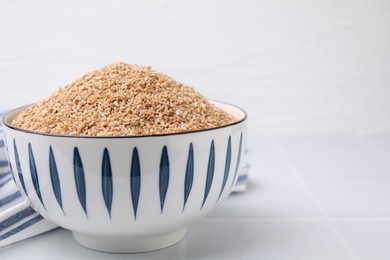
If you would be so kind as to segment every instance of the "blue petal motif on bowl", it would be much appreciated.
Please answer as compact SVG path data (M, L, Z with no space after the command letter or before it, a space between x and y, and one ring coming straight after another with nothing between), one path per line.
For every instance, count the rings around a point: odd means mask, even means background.
M227 149L226 154L225 167L223 180L219 196L217 201L217 203L220 198L225 187L229 174L231 162L231 136L229 136Z
M12 178L15 184L16 184L16 181L15 176L17 175L13 173L15 173L13 167L11 163L8 147L6 146L5 148L6 152L7 160L9 164L9 167L10 171L2 174L0 174L0 178L4 177L5 176L10 173L11 173Z
M231 187L233 187L234 184L237 177L238 171L240 166L240 162L242 149L242 133L241 131L240 138L239 149L238 153L236 166L233 180Z
M49 151L49 166L51 182L53 191L57 201L60 207L64 214L65 214L64 210L63 209L62 198L60 182L56 163L54 154L52 148L52 146L50 146Z
M29 156L29 163L31 176L34 188L37 195L40 201L45 209L46 211L46 208L43 202L42 196L41 194L39 182L36 165L31 144L29 142L28 146Z
M83 164L77 147L74 148L73 159L73 163L75 182L76 188L79 200L80 203L87 217L88 217L86 203L86 188L84 172Z
M19 179L24 192L25 192L25 195L28 196L26 189L26 188L22 172L20 162L18 151L15 139L13 139L14 153L15 157L16 165L17 170Z
M204 196L201 208L202 209L206 201L210 190L212 185L214 175L215 167L215 149L214 140L212 140L210 148L209 158L207 172L205 188Z
M183 211L184 213L185 206L186 204L192 188L194 171L194 162L193 145L194 144L190 143L189 149L187 162L185 179L184 190L184 200Z
M14 171L13 167L11 163L9 163L9 166L12 178L15 184L16 184L16 180L14 174L13 175ZM9 158L8 156L8 161L11 162ZM1 175L0 173L0 177L1 179ZM7 174L10 172L5 173ZM8 154L8 151L7 152Z
M111 164L108 150L109 149L105 148L103 153L102 168L102 192L105 203L108 213L111 219L111 214L113 195L113 188L112 175Z
M131 192L131 196L134 214L134 218L136 219L137 215L138 204L140 192L141 178L141 172L139 158L138 151L136 147L133 150L131 165L130 180Z
M162 152L160 163L159 180L160 201L161 213L163 212L164 204L168 187L169 183L169 161L167 148L168 147L164 146Z

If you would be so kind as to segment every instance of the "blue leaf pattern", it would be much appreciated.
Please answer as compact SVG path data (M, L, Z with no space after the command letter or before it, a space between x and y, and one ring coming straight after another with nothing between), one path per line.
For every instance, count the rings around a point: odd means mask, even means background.
M29 163L31 176L34 188L39 199L45 209L46 209L45 205L44 205L40 189L39 181L38 177L37 170L34 157L32 148L30 143L28 144L29 158Z
M16 184L16 182L15 177L17 173L15 172L11 163L10 156L8 148L8 143L7 145L6 139L4 139L5 145L6 155L9 168L10 168L11 176L15 184ZM0 179L2 175L3 174L0 174Z
M131 175L130 181L131 191L131 195L134 213L134 217L136 220L137 214L138 204L140 192L141 178L141 172L139 158L138 151L136 147L133 150L131 166L131 170L130 177Z
M217 202L221 196L226 184L229 174L231 162L231 136L229 136L227 150L226 154L225 167L223 180L222 185L219 196Z
M86 188L84 172L83 164L77 147L74 148L73 159L73 163L75 182L76 188L79 200L80 203L86 215L87 216L88 216L87 212L86 201Z
M15 139L13 139L14 153L15 157L16 165L17 170L19 179L22 187L27 197L27 192L23 176L21 168L19 156L17 147Z
M168 187L169 183L169 161L167 148L165 145L162 151L162 152L160 164L159 179L160 202L161 213L163 212L164 204Z
M207 172L205 188L204 197L201 208L203 208L204 205L207 199L209 192L211 188L214 174L215 168L215 149L214 140L212 140L210 150L208 165Z
M113 190L112 173L111 164L108 150L109 149L105 148L103 153L102 170L102 192L106 207L108 211L108 212L111 219L111 214L113 195Z
M240 163L242 148L242 131L240 137L239 149L238 153L236 166L233 180L231 187L233 187L234 184L240 167Z
M62 201L61 188L58 173L55 159L54 154L52 148L52 146L50 146L49 151L49 166L51 181L53 191L57 201L60 207L64 214L65 214L63 207Z
M194 144L190 143L189 149L187 162L185 179L184 192L184 201L183 210L184 212L185 206L186 204L191 191L193 182L194 166L194 162L193 145Z
M134 218L137 219L137 214L139 202L141 185L141 168L138 150L134 147L132 155L130 178L130 187ZM106 147L103 152L102 167L102 193L108 213L111 219L113 195L113 184L111 163L108 149ZM85 175L83 164L78 148L74 146L73 157L73 164L75 183L76 189L80 204L88 218L87 206L86 189ZM170 177L170 165L167 146L164 146L161 153L159 169L159 184L160 206L161 213L163 213ZM192 190L194 175L194 150L192 141L189 145L184 184L184 199L182 212L184 212L187 203ZM64 214L61 187L56 161L52 146L49 146L49 165L50 175L53 192L56 198L57 202ZM204 194L201 209L204 207L212 187L215 170L215 143L212 139L210 146ZM33 150L29 142L28 147L30 172L33 185L37 196L45 209L46 209L41 193L39 180ZM226 152L224 174L217 202L225 190L232 162L232 145L231 136L229 136ZM13 139L14 153L16 165L17 173L23 190L27 194L26 187L23 176L17 147L15 138ZM233 187L239 172L242 149L243 135L241 131L235 170L232 183Z
M10 170L12 174L11 175L14 182L16 185L15 174L15 173L11 163L10 163L9 164ZM10 159L8 157L8 161L10 162Z

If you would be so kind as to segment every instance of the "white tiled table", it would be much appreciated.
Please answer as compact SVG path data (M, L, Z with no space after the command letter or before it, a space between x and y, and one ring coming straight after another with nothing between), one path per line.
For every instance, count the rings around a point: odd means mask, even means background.
M211 215L189 227L187 236L182 242L169 248L148 253L123 255L101 253L89 250L77 245L73 240L70 232L61 229L12 245L0 249L0 259L187 259L295 259L299 260L312 259L327 259L331 260L344 259L381 260L390 259L390 136L356 138L336 136L334 137L305 137L261 138L249 137L248 143L249 151L248 160L252 165L248 189L246 193L232 195Z

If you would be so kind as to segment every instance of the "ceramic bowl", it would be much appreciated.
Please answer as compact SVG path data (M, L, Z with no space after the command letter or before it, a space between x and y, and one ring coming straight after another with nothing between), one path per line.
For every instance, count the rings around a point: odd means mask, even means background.
M115 252L136 252L149 251L173 245L184 237L187 225L207 214L228 196L237 179L246 139L247 115L242 109L225 103L215 102L216 105L238 117L239 121L228 125L212 129L182 133L141 136L107 137L92 137L57 135L28 131L13 127L10 122L24 107L9 112L3 118L5 142L14 179L20 191L35 210L48 220L73 232L74 239L83 246L100 251Z

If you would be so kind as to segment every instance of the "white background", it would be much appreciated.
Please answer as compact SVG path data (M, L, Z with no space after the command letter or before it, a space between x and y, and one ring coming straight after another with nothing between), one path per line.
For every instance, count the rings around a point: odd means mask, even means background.
M149 65L160 71L171 75L176 79L194 87L209 98L226 101L242 106L249 112L251 135L343 134L362 135L390 133L390 2L385 0L348 0L312 1L306 0L284 1L251 1L215 0L189 1L167 0L139 1L26 1L20 0L8 1L0 0L0 106L10 107L36 101L45 97L59 87L71 82L86 72L116 61Z

